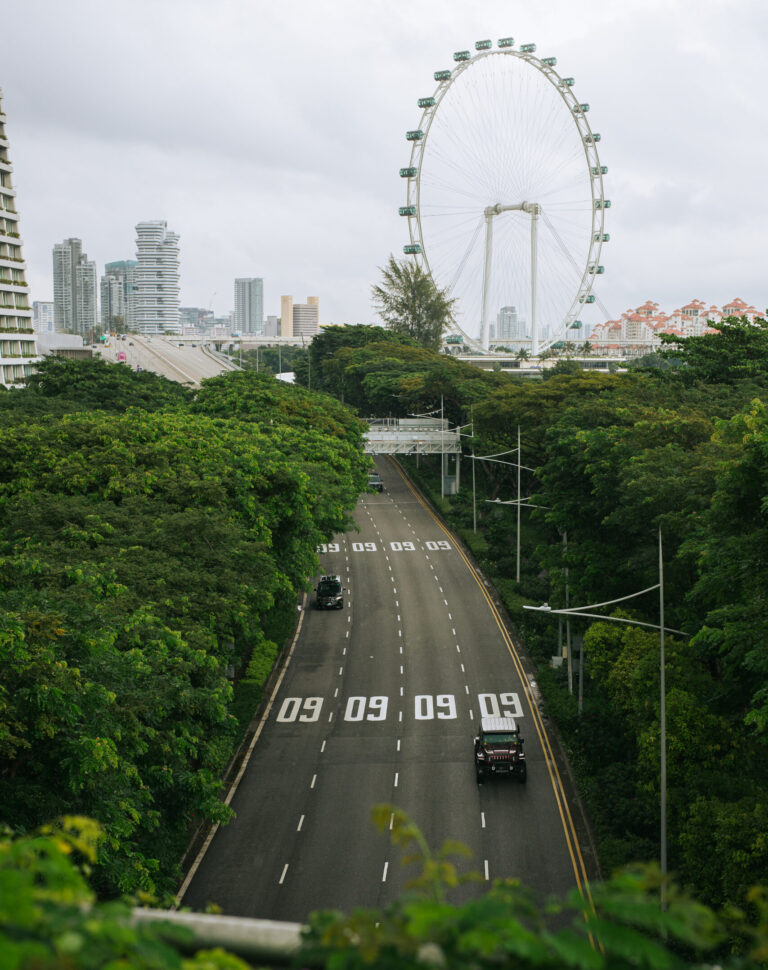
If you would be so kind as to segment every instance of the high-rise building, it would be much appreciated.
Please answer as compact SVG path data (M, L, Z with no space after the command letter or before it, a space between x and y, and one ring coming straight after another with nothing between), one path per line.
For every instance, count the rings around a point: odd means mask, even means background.
M94 330L98 324L98 303L97 299L98 285L96 263L88 260L86 254L83 254L75 268L76 300L77 314L75 320L75 331L90 341Z
M105 263L105 273L101 278L100 290L101 296L101 317L102 327L106 330L120 329L129 331L134 329L134 301L135 277L137 262L133 260L123 260Z
M51 333L55 332L54 319L54 306L53 302L43 301L33 301L32 306L33 315L32 317L34 330L36 334Z
M181 326L179 318L180 288L179 235L168 230L166 221L149 221L140 223L136 226L137 238L137 266L135 272L135 329L144 334L181 333Z
M302 337L310 339L318 332L319 314L319 297L309 296L306 304L294 304L292 296L281 296L281 336Z
M263 278L237 278L234 282L234 305L233 328L235 332L257 334L261 333L263 329Z
M82 248L82 241L77 238L69 238L53 247L54 309L55 331L74 333L90 338L91 332L98 322L97 301L97 280L96 265L94 261L89 261Z
M496 335L495 336L497 341L512 341L525 339L527 338L525 321L518 317L518 312L516 306L503 306L499 311L497 317Z
M16 206L16 193L12 185L12 167L9 157L9 145L5 128L6 115L3 110L2 93L0 88L0 385L7 387L16 384L23 384L32 372L34 363L38 359L36 342L25 274L26 265L22 255L22 242L19 232L18 214Z

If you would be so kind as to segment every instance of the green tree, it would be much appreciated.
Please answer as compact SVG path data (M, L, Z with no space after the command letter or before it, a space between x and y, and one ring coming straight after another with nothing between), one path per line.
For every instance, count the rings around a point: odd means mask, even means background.
M443 334L450 322L455 301L448 296L446 290L440 290L435 284L430 274L415 262L397 260L391 255L388 262L382 270L382 282L373 287L373 304L387 327L395 332L412 337L422 346L435 351L439 350Z

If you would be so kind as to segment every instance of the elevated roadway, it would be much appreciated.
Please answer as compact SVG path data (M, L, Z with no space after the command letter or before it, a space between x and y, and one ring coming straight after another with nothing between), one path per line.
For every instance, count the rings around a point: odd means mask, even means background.
M106 359L116 363L119 353L125 353L127 366L135 370L139 368L161 374L168 379L198 387L200 381L227 371L239 369L238 365L198 343L185 342L168 337L146 337L126 334L126 340L112 338L108 347L101 345L95 349Z

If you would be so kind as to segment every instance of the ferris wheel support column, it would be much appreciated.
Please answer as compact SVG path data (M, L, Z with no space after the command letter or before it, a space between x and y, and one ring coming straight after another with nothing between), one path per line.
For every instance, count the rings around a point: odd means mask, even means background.
M493 217L496 213L494 206L485 209L486 231L483 278L482 305L482 311L480 337L480 342L483 350L489 350L488 308L490 275L492 262L492 237Z
M537 237L538 219L540 212L540 204L528 204L528 210L531 215L531 338L532 342L531 347L532 355L537 356L539 351L538 326L536 311L537 277Z

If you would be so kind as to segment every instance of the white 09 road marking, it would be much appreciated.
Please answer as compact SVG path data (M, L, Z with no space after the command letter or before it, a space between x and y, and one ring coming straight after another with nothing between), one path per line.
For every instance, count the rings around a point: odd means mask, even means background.
M415 541L405 540L391 541L387 544L392 552L409 552L416 551L417 547ZM451 543L446 540L426 540L423 546L429 551L445 551L453 549ZM378 548L376 542L351 542L351 548L352 552L377 552ZM318 554L338 553L340 549L339 543L329 543L319 545L316 550Z
M435 708L438 708L437 719L456 719L456 707L454 695L445 694L434 697L430 695L416 695L414 703L414 715L417 720L431 720L435 718Z
M319 697L310 697L304 698L289 697L285 698L277 715L277 721L291 723L297 719L301 722L314 722L319 719L323 698Z
M387 719L389 707L389 697L384 695L367 696L355 695L347 698L343 719L348 722L359 722L363 721L382 722ZM436 695L420 694L413 697L413 718L417 721L456 719L458 710L454 694L440 694ZM283 723L313 723L319 720L323 702L322 697L287 697L283 701L276 716L277 721ZM499 693L482 693L477 695L481 717L505 717L522 718L524 714L518 693L514 692ZM404 720L400 711L398 720ZM399 695L403 696L402 686ZM467 686L464 690L469 694Z
M498 695L491 693L483 693L478 695L481 717L496 717L500 716L518 718L524 717L518 693L503 693Z
M358 722L363 720L376 721L381 721L386 719L388 704L388 696L376 696L369 698L362 696L353 696L348 699L344 717L344 721ZM366 714L366 705L369 709Z

